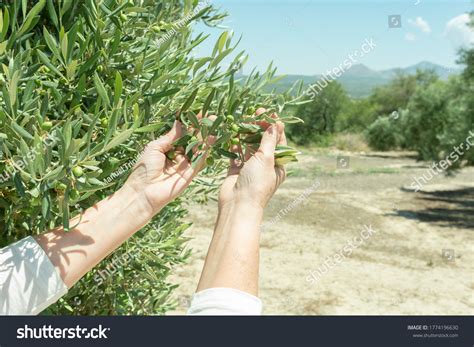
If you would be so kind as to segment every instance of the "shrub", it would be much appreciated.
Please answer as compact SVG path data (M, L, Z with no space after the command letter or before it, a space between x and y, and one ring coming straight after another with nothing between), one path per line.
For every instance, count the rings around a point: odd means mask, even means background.
M235 54L228 69L223 69L219 63L235 51L231 33L223 32L209 57L194 58L189 53L207 37L202 35L192 36L188 24L201 20L210 25L218 24L224 15L193 0L137 0L71 1L40 0L36 2L13 0L0 3L0 61L2 65L0 103L0 189L0 247L29 235L34 235L62 224L66 230L70 230L69 219L81 209L87 208L117 189L127 177L127 173L146 143L167 131L177 117L188 126L193 125L196 130L181 139L189 155L197 144L193 142L193 135L201 135L205 138L212 133L219 139L211 155L216 159L235 155L225 150L233 134L225 120L228 114L234 115L241 139L258 138L258 132L252 124L253 108L258 105L281 112L288 102L289 93L278 96L260 93L260 88L273 78L275 71L271 66L264 74L253 73L243 82L234 81L234 75L245 61L244 53ZM182 201L192 199L204 202L208 195L216 190L214 181L225 165L217 160L187 192L187 196L170 204L145 228L87 275L72 289L67 297L49 309L48 313L103 314L162 314L174 305L169 296L174 286L166 280L171 269L185 260L188 254L182 233L189 226L181 220L187 214ZM218 115L214 123L206 117L200 123L195 116L200 112ZM267 114L263 118L273 121Z
M397 148L400 142L400 137L396 126L391 118L387 117L379 117L374 123L370 125L366 132L366 138L368 143L370 147L376 150L385 151L395 149Z

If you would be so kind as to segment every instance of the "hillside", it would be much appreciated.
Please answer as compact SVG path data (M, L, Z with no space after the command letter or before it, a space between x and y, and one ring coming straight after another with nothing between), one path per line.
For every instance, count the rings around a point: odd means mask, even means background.
M428 62L422 62L405 68L396 68L377 71L370 68L362 64L358 64L353 66L337 79L351 96L355 98L360 98L368 96L375 87L386 84L398 74L414 74L418 70L432 70L436 72L440 78L445 80L451 75L460 73L461 69L452 69L436 64ZM273 87L278 93L287 90L295 81L303 80L306 86L321 79L322 75L316 75L312 76L306 75L288 75L273 85Z

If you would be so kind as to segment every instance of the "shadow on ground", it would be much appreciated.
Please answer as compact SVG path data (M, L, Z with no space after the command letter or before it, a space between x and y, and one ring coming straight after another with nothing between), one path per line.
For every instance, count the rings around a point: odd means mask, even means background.
M418 195L415 201L419 201L421 209L409 210L398 210L393 214L406 218L423 222L433 223L437 223L441 226L446 227L469 228L474 229L474 187L454 190L441 190L441 191L410 193Z

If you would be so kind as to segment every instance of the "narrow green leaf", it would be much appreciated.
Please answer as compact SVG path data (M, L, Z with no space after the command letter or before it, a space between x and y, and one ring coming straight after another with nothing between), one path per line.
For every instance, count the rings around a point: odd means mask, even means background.
M34 139L32 135L29 133L22 127L15 122L11 122L11 127L16 133L25 138L29 140L33 140Z
M57 14L55 9L53 0L47 0L47 8L50 18L55 26L58 27L59 24Z
M223 116L218 116L214 121L212 125L209 130L209 134L211 135L215 135L215 132L219 126L223 122L224 118Z
M181 110L182 113L186 112L193 103L196 97L198 92L198 88L196 88L191 94L186 101L183 106Z
M8 42L9 41L5 41L5 42L0 43L0 56L3 55L4 51L5 52Z
M55 56L59 61L62 61L60 53L58 49L58 45L56 41L49 32L46 27L43 27L43 35L45 39L46 43L48 47Z
M185 154L189 156L192 155L192 151L199 143L199 141L193 141L195 142L190 142L187 146L185 150Z
M45 6L46 0L39 0L39 1L30 11L27 16L25 20L22 24L18 32L17 33L17 37L21 37L24 34L30 30L33 25L33 21L37 15L41 12L44 6Z
M214 87L211 92L207 98L203 106L202 112L203 116L204 117L205 117L214 98L216 93L216 89Z
M9 27L9 18L10 20L9 12L8 8L5 8L5 12L3 15L3 22L1 28L0 26L1 31L0 40L2 40L6 37Z
M192 124L195 129L199 129L200 127L199 121L195 114L193 112L189 112L187 113L187 117L191 122Z
M20 197L24 197L25 195L25 189L23 183L21 179L21 176L19 172L15 172L13 179L15 187Z
M106 152L115 147L121 144L130 138L134 131L133 129L129 129L119 134L115 137L107 144L103 150L103 152Z
M221 155L230 159L238 159L239 157L236 153L230 152L225 150L221 148L217 148L216 151Z
M229 33L230 32L226 31L222 33L217 41L213 51L213 56L215 56L217 52L221 53L227 40Z
M17 92L19 77L19 70L16 70L13 75L9 83L8 89L9 93L10 103L12 107L15 105L17 98Z
M122 78L119 72L118 71L116 72L115 81L114 102L114 106L117 106L119 103L122 93L122 89L123 85Z
M166 124L167 123L161 122L160 123L152 124L141 127L135 130L136 133L141 133L154 132L159 130L163 128Z
M107 92L104 85L100 79L100 78L96 71L94 74L94 83L96 87L97 92L99 96L104 102L107 106L110 106L110 100L108 96Z
M63 35L61 42L61 52L65 62L67 62L68 58L68 35L66 34Z

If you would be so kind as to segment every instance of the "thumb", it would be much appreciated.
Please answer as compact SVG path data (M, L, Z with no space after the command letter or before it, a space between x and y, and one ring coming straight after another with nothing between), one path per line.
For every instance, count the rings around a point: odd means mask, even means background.
M278 129L276 124L272 124L274 125L269 126L263 135L262 138L260 146L258 152L262 153L265 157L271 157L273 158L275 150L278 140Z
M171 130L167 133L156 140L152 142L152 147L164 153L168 152L173 146L172 147L173 142L177 141L183 134L183 128L181 123L177 121L175 121Z

